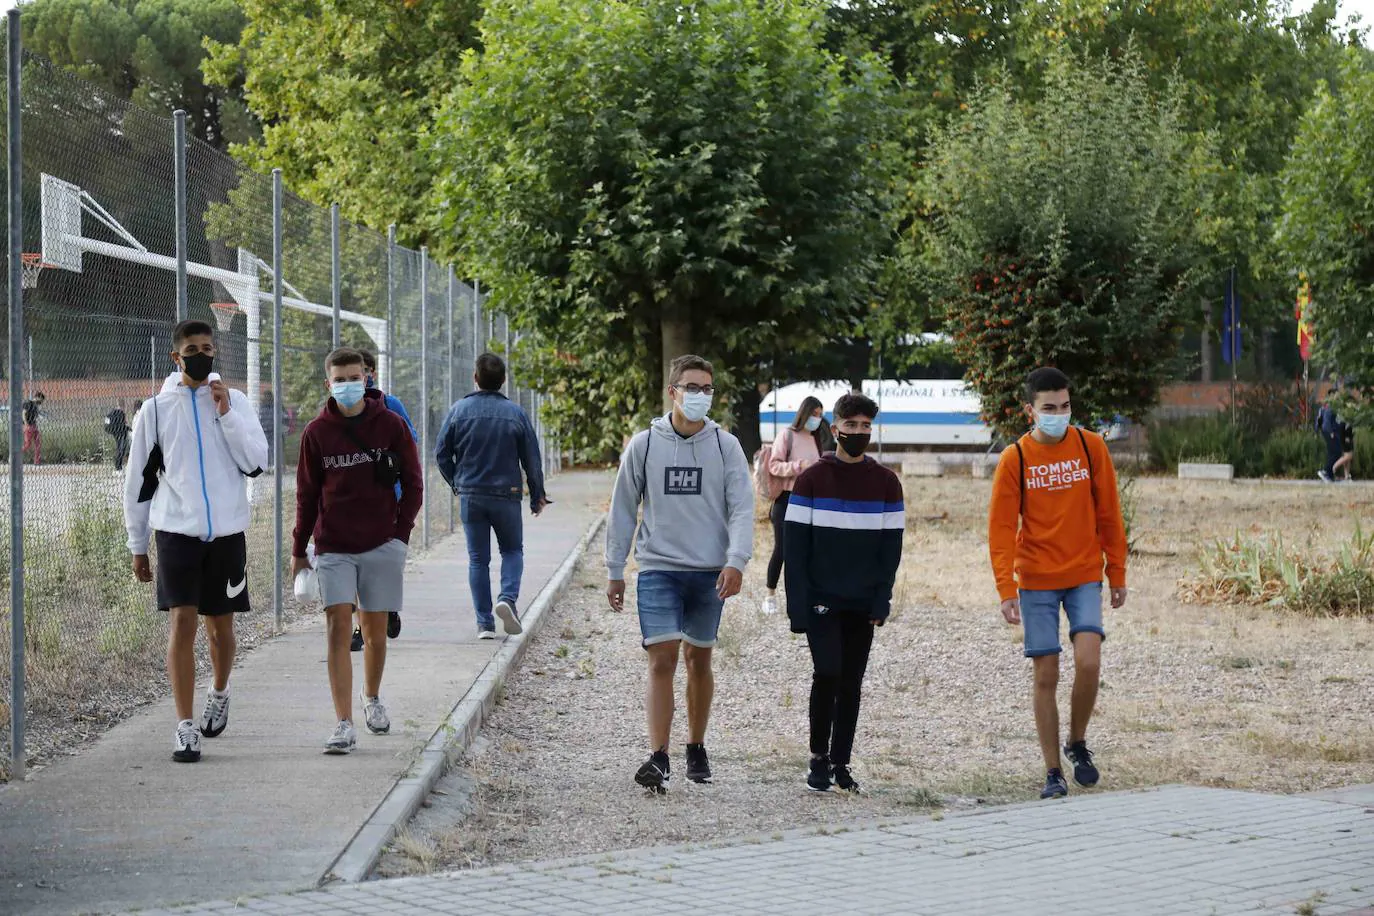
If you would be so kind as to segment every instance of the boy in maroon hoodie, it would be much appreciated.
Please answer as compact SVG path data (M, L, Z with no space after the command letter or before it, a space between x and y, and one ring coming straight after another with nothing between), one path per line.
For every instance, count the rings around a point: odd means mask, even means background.
M312 534L316 545L318 583L326 612L329 678L338 724L324 747L327 754L348 754L357 746L353 718L350 643L355 597L365 609L360 613L365 644L363 701L367 728L376 735L389 732L390 720L379 693L385 661L388 611L400 611L408 540L423 499L423 480L415 444L404 421L385 407L381 392L367 390L363 356L356 350L340 347L326 357L326 386L331 395L318 417L307 426L302 438L297 476L297 522L294 530L292 576L309 566L305 551Z

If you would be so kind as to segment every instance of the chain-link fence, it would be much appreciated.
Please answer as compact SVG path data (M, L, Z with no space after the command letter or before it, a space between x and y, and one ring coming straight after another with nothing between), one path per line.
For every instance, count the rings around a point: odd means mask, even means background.
M8 567L0 632L0 726L10 739L0 753L0 778L14 771L12 748L26 746L26 759L48 757L84 733L102 730L137 705L165 693L163 618L151 612L151 590L132 579L121 507L125 459L139 405L173 379L171 332L178 319L178 192L174 119L153 115L29 54L23 54L18 151L22 158L22 250L43 265L32 288L23 289L21 362L5 359L6 377L22 381L22 403L0 402L0 410L24 427L23 512L9 502L0 540L23 532L22 602L12 608ZM375 353L378 385L398 398L410 413L426 474L426 498L412 547L423 549L456 528L455 500L431 457L448 406L470 388L474 357L485 348L510 353L511 329L505 317L486 312L480 291L431 258L287 193L280 206L282 314L274 315L274 182L194 138L185 144L185 317L213 321L217 329L216 369L230 386L245 392L269 439L283 443L268 473L251 482L250 581L255 612L242 620L241 640L252 645L301 612L276 571L288 566L296 463L302 431L326 401L323 360L336 341ZM538 421L538 397L522 388L514 366L508 394ZM274 326L280 318L280 384L274 384ZM17 617L26 630L21 652L13 651L12 625Z

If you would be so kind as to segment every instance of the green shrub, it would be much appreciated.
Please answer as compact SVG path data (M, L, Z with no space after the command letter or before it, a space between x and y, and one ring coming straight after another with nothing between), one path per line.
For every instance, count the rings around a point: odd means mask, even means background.
M1265 441L1261 450L1261 460L1263 475L1272 477L1304 479L1311 478L1322 465L1325 455L1325 445L1315 433L1302 430L1287 429L1276 432Z
M1154 468L1170 473L1176 472L1179 463L1201 462L1208 463L1228 463L1235 467L1237 476L1250 476L1259 468L1243 432L1231 423L1226 415L1219 413L1211 416L1189 417L1152 422L1148 428L1148 446L1150 463Z

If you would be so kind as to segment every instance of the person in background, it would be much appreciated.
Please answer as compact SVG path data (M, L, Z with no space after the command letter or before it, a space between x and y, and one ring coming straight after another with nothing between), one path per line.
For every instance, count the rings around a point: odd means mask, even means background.
M267 462L269 467L275 466L275 456L276 440L275 435L277 415L276 417L274 396L270 389L262 392L258 410L260 424L268 443L268 455Z
M536 518L552 502L547 497L537 435L525 411L501 393L507 377L506 363L496 354L484 353L476 361L474 380L477 389L453 404L439 434L435 455L442 477L460 497L460 512L469 553L468 576L480 639L495 639L495 616L501 618L507 635L518 635L523 629L517 606L523 572L522 467L528 484L531 511ZM493 608L490 582L491 539L494 532L501 556L500 593Z
M814 662L809 711L811 752L807 781L810 791L825 792L833 785L853 794L861 790L849 771L864 678L875 630L889 618L892 593L901 559L905 523L904 496L900 479L894 472L866 456L878 405L860 393L842 395L834 409L839 450L823 457L798 477L786 511L787 608L791 632L804 633Z
M824 423L823 406L818 398L809 395L802 402L792 423L775 438L768 456L770 515L774 536L773 548L767 568L766 593L762 608L763 613L770 615L777 613L777 587L782 574L784 557L785 517L794 482L809 467L815 464L824 452L821 446L821 428Z
M115 449L114 454L114 467L116 474L121 473L127 459L129 448L129 419L124 408L124 403L122 399L107 415L104 421L106 433L114 438Z
M1335 427L1335 440L1342 456L1332 466L1332 479L1348 483L1352 480L1352 467L1354 456L1354 442L1355 432L1353 424L1345 417L1337 416Z
M41 436L38 424L41 413L41 409L46 399L46 395L39 390L32 399L23 402L21 406L24 431L24 435L21 456L25 453L32 451L34 464L41 465Z
M1113 609L1123 608L1127 598L1126 576L1127 544L1114 465L1103 436L1071 425L1071 381L1058 369L1046 367L1030 372L1025 385L1025 412L1034 429L1002 452L994 476L988 523L989 553L1006 623L1024 626L1024 653L1033 664L1034 715L1047 773L1041 798L1065 797L1069 790L1061 769L1058 688L1061 605L1068 620L1075 667L1068 741L1062 749L1074 764L1074 780L1086 788L1097 784L1100 776L1085 738L1099 689L1101 645L1105 637L1102 604L1104 561Z

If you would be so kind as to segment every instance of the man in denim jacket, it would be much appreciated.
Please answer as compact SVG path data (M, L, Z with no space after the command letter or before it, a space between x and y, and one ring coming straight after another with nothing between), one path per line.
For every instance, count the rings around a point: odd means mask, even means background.
M525 411L500 392L506 381L506 366L500 357L486 352L477 359L474 380L478 388L454 404L444 422L436 445L436 458L442 476L460 497L460 512L469 552L469 581L481 640L495 638L495 615L500 617L508 636L522 632L517 606L523 567L523 529L520 505L523 496L521 465L528 481L531 510L537 517L551 501L547 498L536 433ZM494 531L501 557L500 595L493 609L490 580L491 536Z

